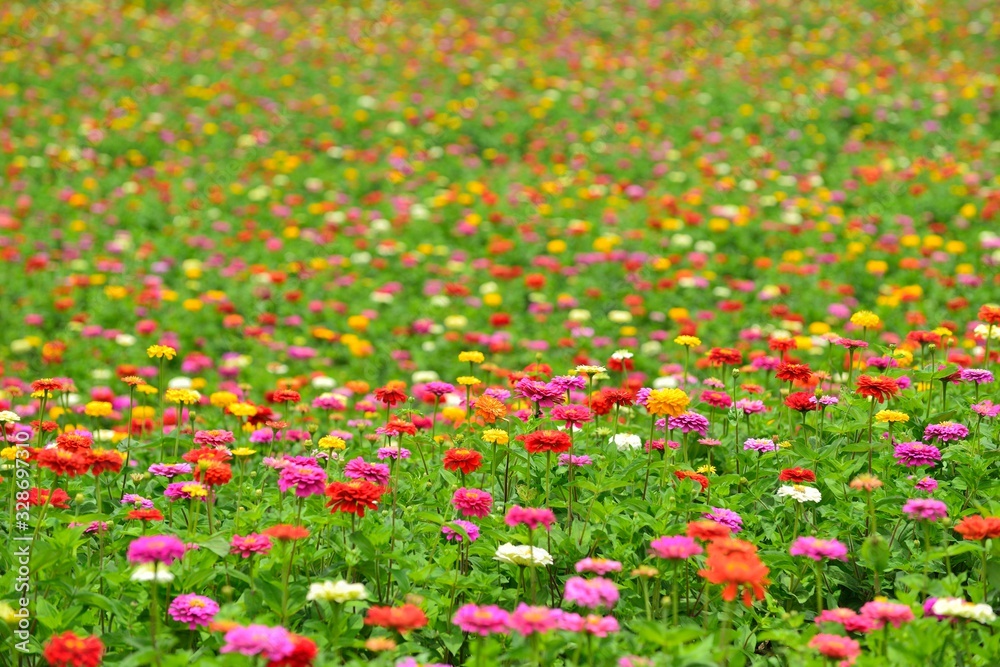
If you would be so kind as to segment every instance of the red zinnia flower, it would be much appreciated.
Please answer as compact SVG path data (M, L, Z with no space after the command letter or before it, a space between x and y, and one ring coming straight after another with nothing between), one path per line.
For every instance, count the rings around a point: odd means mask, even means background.
M857 380L857 385L856 392L859 396L870 397L879 403L881 403L896 395L899 391L899 387L896 380L886 376L870 377L872 376L862 375Z
M294 649L291 654L279 660L273 660L268 662L266 667L311 667L318 654L318 649L315 643L309 638L293 634L291 638L293 643Z
M56 444L58 448L69 452L91 449L93 442L90 437L73 433L64 433L56 437Z
M1000 518L992 517L983 517L979 515L973 515L964 518L954 526L954 530L960 534L965 539L974 541L1000 537Z
M68 509L69 496L65 490L57 488L52 492L51 497L49 491L45 489L39 489L34 487L28 490L28 504L32 506L39 506L48 502L51 507L55 507L61 509Z
M812 372L810 368L807 364L783 363L778 366L775 376L778 380L790 382L807 383L812 376Z
M708 489L709 485L709 481L707 477L701 474L692 471L682 470L677 470L673 473L679 480L690 479L699 483L703 491Z
M741 352L737 350L728 348L712 348L707 355L708 362L712 365L741 365L743 360Z
M454 471L459 470L464 474L470 474L479 469L482 464L483 456L478 452L473 450L462 448L457 449L450 449L445 452L444 459L444 466L446 470Z
M349 482L333 482L326 488L326 493L330 498L326 505L331 508L331 512L342 512L355 514L360 517L364 517L365 509L377 510L380 498L386 492L386 488L364 479L360 479Z
M604 398L614 405L619 406L631 406L634 402L634 397L633 393L625 389L607 389L602 392Z
M797 345L795 339L788 337L771 337L768 342L768 346L770 350L784 352L790 350L795 349Z
M138 509L129 511L126 519L146 521L163 521L164 517L160 511L155 509Z
M382 427L384 433L388 435L395 435L404 434L414 435L416 432L416 426L412 423L400 421L393 417L386 425Z
M31 383L32 390L36 392L39 391L59 391L64 390L65 386L62 380L49 378L42 378Z
M380 402L391 407L406 400L408 395L398 387L388 385L385 387L376 389L374 393L375 398Z
M786 482L792 482L798 484L806 482L815 482L816 478L815 474L812 470L796 467L795 468L785 469L780 472L779 477L779 481Z
M788 395L785 399L784 404L791 409L801 412L805 412L819 409L819 405L813 394L805 392L795 392Z
M196 464L203 460L222 462L227 461L231 458L231 454L222 449L217 449L206 447L186 452L182 457L185 461Z
M1000 325L1000 306L992 305L983 305L979 310L977 315L978 319L987 324Z
M284 524L279 524L262 531L271 538L283 541L289 541L307 538L310 534L309 530L299 526Z
M43 449L38 454L37 460L40 467L47 468L53 471L57 476L66 475L73 477L84 474L90 466L89 458L83 454L55 449Z
M271 402L280 403L290 402L297 403L301 401L301 395L298 391L283 389L275 390L271 397Z
M402 634L427 625L428 619L420 608L412 604L405 604L399 607L382 607L376 606L370 607L363 624L395 629Z
M61 634L52 636L45 645L43 656L48 663L54 667L98 667L101 663L104 650L103 642L95 636L81 637L69 630Z
M125 455L115 450L108 450L98 449L87 452L90 463L90 472L96 476L104 472L109 471L116 473L120 471L125 460Z
M564 452L570 449L572 443L568 434L564 432L553 430L539 430L521 437L523 437L526 450L530 453L535 453L548 452L559 453Z

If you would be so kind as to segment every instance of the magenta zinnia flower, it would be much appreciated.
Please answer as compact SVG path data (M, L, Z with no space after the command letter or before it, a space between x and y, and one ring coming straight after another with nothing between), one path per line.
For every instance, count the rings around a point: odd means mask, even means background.
M650 545L650 553L658 558L678 560L683 560L702 553L703 549L694 539L683 535L677 536L666 536L657 538L652 541Z
M192 474L193 468L189 463L178 463L176 464L154 464L149 467L148 471L153 475L165 477L169 479L181 475Z
M834 559L846 561L848 552L847 547L835 539L825 540L812 537L798 537L790 547L789 553L794 556L804 556L815 561L820 561L824 559Z
M550 414L553 420L566 422L566 427L572 429L577 428L582 424L591 421L592 417L590 409L585 406L579 405L558 405L553 408Z
M619 599L618 587L613 581L600 577L585 579L581 577L572 577L565 583L564 599L584 607L591 608L605 607L611 609Z
M238 554L244 559L249 557L254 554L266 554L270 552L272 545L270 536L252 533L245 536L234 535L232 539L230 553Z
M185 594L177 597L173 600L168 609L169 614L176 622L188 624L189 630L194 630L198 626L207 626L214 618L219 609L219 605L213 599L195 594Z
M458 609L452 618L452 623L458 626L462 631L485 636L492 634L502 634L508 632L510 625L510 614L502 609L494 605L479 606L474 604L466 604Z
M308 497L312 495L323 495L325 491L327 476L326 471L319 467L296 465L290 465L280 471L278 483L279 488L283 493L294 486L296 496L302 498Z
M492 505L493 499L491 494L483 490L473 489L468 489L463 487L456 490L453 496L452 501L453 506L465 516L481 517L485 517L489 515Z
M860 615L871 619L875 625L875 629L881 629L887 622L897 629L904 623L914 620L914 614L908 605L898 603L875 601L871 601L862 606L860 610Z
M947 516L947 507L945 503L935 499L927 498L909 499L902 508L903 512L915 520L936 521Z
M234 442L235 440L233 433L227 430L200 430L195 433L194 440L194 444L201 446L220 447Z
M238 653L248 656L260 655L271 661L278 661L290 656L295 649L290 633L282 627L271 627L260 625L249 625L251 626L234 628L226 633L224 646L220 649L220 653Z
M523 635L527 636L536 633L547 633L556 627L557 618L552 609L542 606L530 606L521 602L510 617L510 627Z
M680 430L683 434L695 432L702 436L706 436L709 426L709 422L707 418L700 414L695 412L686 412L676 417L669 417L666 421L666 426L671 430ZM657 420L657 426L662 429L664 420Z
M548 530L556 520L553 510L542 508L525 508L515 505L509 509L505 518L505 523L509 526L513 527L524 524L531 530L536 530L541 524Z
M729 527L732 533L739 533L742 529L742 518L734 511L723 508L718 508L712 507L713 512L703 514L701 518L713 521L722 525Z
M128 561L133 564L156 563L162 563L169 565L183 556L186 551L184 543L179 539L170 535L157 535L137 538L129 544L127 555Z
M618 572L622 570L622 562L600 558L586 558L576 563L575 568L576 572L581 573L587 572L602 575L612 572Z
M475 542L478 538L480 534L479 528L474 523L459 519L450 522L464 529L470 543ZM446 540L453 542L462 542L466 539L462 534L448 525L443 525L441 531Z
M941 452L937 447L916 441L900 443L894 447L894 457L898 460L900 464L910 467L927 466L931 467L935 466L936 462L941 460Z
M368 463L361 457L357 457L346 464L343 471L344 476L353 479L363 479L383 486L389 483L390 475L390 468L387 464Z
M925 429L923 439L928 440L937 439L946 442L965 439L969 434L968 428L961 424L953 422L941 422L943 423L928 425Z

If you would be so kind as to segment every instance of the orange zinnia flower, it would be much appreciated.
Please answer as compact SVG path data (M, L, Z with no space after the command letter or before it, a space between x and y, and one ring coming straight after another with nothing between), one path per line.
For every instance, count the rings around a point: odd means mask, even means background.
M873 377L863 375L858 378L856 392L859 396L870 397L879 403L884 402L898 393L899 387L896 380L885 376Z
M687 536L704 541L713 541L728 538L731 533L731 529L727 526L718 523L713 521L703 520L693 521L688 523L686 531Z
M741 352L737 350L728 348L712 348L707 355L708 362L712 365L741 365L743 360Z
M699 575L712 583L725 585L722 596L725 601L736 600L740 588L743 588L742 600L747 607L752 606L754 597L759 600L765 598L764 586L770 582L767 578L769 570L755 553L756 547L741 540L727 539L708 543L707 550L706 568L699 571Z
M488 395L484 395L475 400L475 413L478 417L482 418L485 423L491 424L506 416L507 412L506 408L502 402L493 396Z
M376 606L370 607L364 621L364 625L372 625L394 629L402 634L427 625L428 621L427 617L420 608L412 604L405 604L399 607L382 607Z
M960 534L965 539L974 541L1000 537L1000 518L994 517L983 517L979 515L974 515L963 518L960 522L955 525L954 530Z

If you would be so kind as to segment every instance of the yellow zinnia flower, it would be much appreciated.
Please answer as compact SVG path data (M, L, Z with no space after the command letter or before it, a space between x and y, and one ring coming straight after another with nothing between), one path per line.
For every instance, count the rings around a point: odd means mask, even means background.
M485 359L483 353L476 351L464 351L459 354L459 361L461 362L482 363Z
M176 354L176 350L170 346L160 345L153 345L147 348L147 355L151 358L165 358L168 360L172 360Z
M648 412L652 415L665 415L671 417L675 417L679 416L685 412L690 402L689 396L682 390L674 388L668 388L664 389L655 389L651 391L647 399L646 406Z

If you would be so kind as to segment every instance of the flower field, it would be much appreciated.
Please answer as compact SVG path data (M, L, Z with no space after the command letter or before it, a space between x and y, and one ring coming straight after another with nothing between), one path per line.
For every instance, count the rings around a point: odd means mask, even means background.
M1000 590L1000 161L1000 11L988 0L740 0L599 0L526 2L233 0L52 0L0 6L0 534L0 666L321 667L978 665L1000 665L995 610Z

